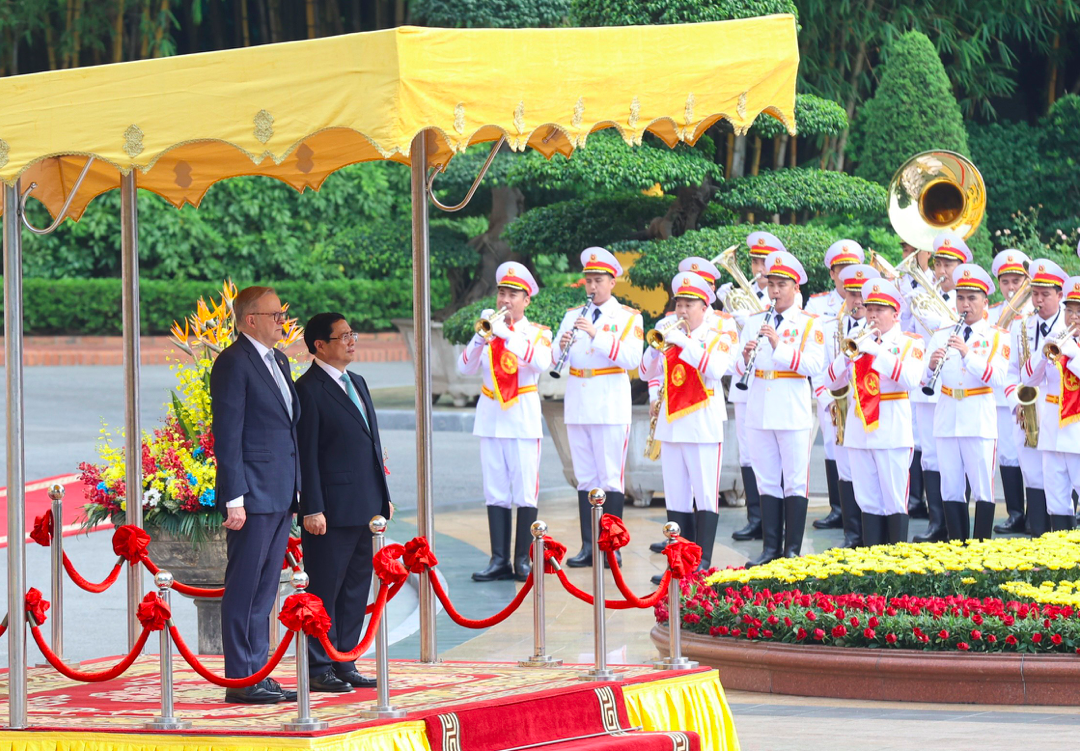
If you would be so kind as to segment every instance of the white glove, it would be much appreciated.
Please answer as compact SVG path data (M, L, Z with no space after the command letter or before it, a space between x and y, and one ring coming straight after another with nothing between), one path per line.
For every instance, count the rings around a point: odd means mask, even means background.
M1076 340L1070 337L1060 345L1060 350L1062 355L1067 357L1071 360L1080 357L1080 345L1077 344Z
M860 341L858 349L860 353L868 354L868 355L876 357L879 353L882 345L871 337L867 337Z
M731 290L733 286L733 282L729 282L720 286L716 291L716 296L721 302L725 301L727 296Z
M513 334L503 318L499 318L492 322L491 329L493 336L506 340Z
M681 329L677 327L665 334L665 343L684 348L691 343L690 339Z

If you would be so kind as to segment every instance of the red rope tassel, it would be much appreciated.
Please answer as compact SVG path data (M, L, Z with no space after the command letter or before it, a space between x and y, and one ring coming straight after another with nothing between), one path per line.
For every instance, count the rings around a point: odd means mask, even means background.
M462 616L454 607L446 593L438 576L433 571L429 577L434 591L451 619L456 624L467 628L478 629L491 627L503 621L518 609L533 586L533 572L530 571L528 579L512 601L501 611L485 619L474 620Z
M101 583L94 583L87 580L77 571L71 562L66 552L63 552L63 564L66 571L74 584L81 589L93 593L101 593L110 588L113 583L115 583L122 569L123 563L123 559L118 560L109 574Z
M385 612L385 607L389 597L389 591L385 582L381 582L376 601L373 605L374 609L365 634L358 645L352 651L340 653L329 640L326 632L317 635L318 640L331 660L337 662L350 662L356 659L368 651L374 639L380 622Z
M98 671L82 671L72 668L64 663L51 649L42 636L39 626L31 623L31 632L40 650L52 667L69 679L84 682L101 682L111 680L118 677L124 673L141 653L150 634L150 630L144 627L136 643L127 656L114 666L106 670Z
M671 577L671 570L665 570L658 588L655 592L643 598L638 598L632 591L626 583L621 570L617 563L614 551L607 551L606 555L616 586L632 606L638 608L651 608L666 595Z
M180 594L192 597L215 598L221 598L224 592L224 587L218 588L201 588L187 585L177 581L174 581L172 589ZM155 575L160 571L159 567L144 555L140 559L151 575Z
M175 625L170 625L169 629L178 651L188 664L195 670L198 675L216 685L227 688L246 688L260 682L271 674L285 655L292 641L294 632L290 631L283 637L278 647L265 666L258 672L245 678L230 679L218 676L205 667L191 651L184 641Z

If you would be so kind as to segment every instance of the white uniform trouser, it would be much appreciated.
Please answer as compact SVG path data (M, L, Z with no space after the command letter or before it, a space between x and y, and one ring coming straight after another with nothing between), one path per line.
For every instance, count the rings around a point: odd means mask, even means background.
M911 412L912 418L914 445L914 450L921 452L922 447L918 415L918 410L913 408ZM913 402L913 407L916 405Z
M1074 490L1080 492L1080 454L1072 453L1042 451L1047 512L1052 515L1073 515L1073 507L1072 494Z
M941 472L941 488L942 500L946 502L965 502L965 478L971 486L971 501L994 502L995 496L993 487L996 459L996 439L973 437L938 437L937 442L938 461L948 470Z
M830 439L830 435L835 432L831 425L832 417L828 407L834 401L830 398L825 398L823 394L823 397L817 401L817 411L819 424L823 440L823 444L826 460L835 460L835 452L836 446Z
M595 488L622 493L624 489L625 462L630 429L630 425L566 424L574 472L578 490L591 490Z
M1007 406L997 406L998 441L998 462L1000 466L1011 467L1016 467L1020 465L1015 432L1016 423L1012 408Z
M1022 428L1016 424L1014 420L1010 430L1019 459L1019 465L1022 471L1025 487L1036 489L1044 489L1043 464L1042 456L1043 452L1036 448L1030 448L1024 445L1025 440Z
M894 514L907 514L911 457L913 449L907 448L877 449L852 449L844 449L849 457L856 502L861 510L866 513L886 516Z
M674 512L693 513L696 498L698 510L718 512L718 493L722 455L722 443L677 443L661 442L661 460L666 509Z
M742 402L738 402L734 403L735 413L739 460L740 467L751 467L751 462L746 424L745 419L746 404Z
M536 508L538 498L541 439L492 438L482 437L480 446L482 474L486 504L503 508L522 507Z
M914 427L918 429L918 436L916 440L921 449L921 466L924 471L939 471L939 460L936 440L933 434L934 414L937 404L915 402L911 405L914 407L913 413L917 415Z
M836 462L838 475L839 479L843 481L853 481L852 471L852 461L850 453L851 450L841 446L833 446L834 454L834 458Z
M748 428L749 448L760 495L782 498L793 496L807 497L811 436L811 430L763 430Z

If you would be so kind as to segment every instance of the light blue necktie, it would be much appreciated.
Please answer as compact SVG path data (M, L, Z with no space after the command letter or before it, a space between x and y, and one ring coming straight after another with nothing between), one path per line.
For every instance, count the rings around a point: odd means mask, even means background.
M266 352L265 359L269 364L271 369L272 375L283 397L287 411L291 419L293 414L291 394L280 369L275 359L274 350Z
M370 425L368 422L365 411L351 378L347 374L343 374L340 380L344 383L348 396L360 412L364 420L365 425L370 433Z

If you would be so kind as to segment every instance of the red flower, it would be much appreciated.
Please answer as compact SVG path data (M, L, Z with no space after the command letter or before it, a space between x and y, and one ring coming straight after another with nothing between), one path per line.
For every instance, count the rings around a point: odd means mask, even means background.
M1017 638L1013 635L1009 634L1006 638L1005 643L1011 646L1015 646L1018 642Z
M890 633L886 635L886 642L889 644L895 644L898 640L896 635L894 633Z
M772 615L768 617L767 622L771 625L775 625L779 623L779 619L776 615Z
M860 624L858 617L852 616L849 621L851 626L856 629Z
M981 625L983 622L982 616L976 613L971 616L972 621L977 625Z
M938 636L940 639L945 640L949 638L949 633L947 630L943 629L939 631Z
M962 651L967 651L970 649L970 645L965 642L959 642L957 645L957 649L961 650Z
M793 624L792 620L788 617L785 616L784 621L785 626L789 628L793 625Z
M805 615L808 620L812 622L816 620L816 614L812 611L807 611Z
M1043 635L1040 633L1036 633L1032 635L1032 642L1036 644L1040 643L1042 641Z
M730 631L730 635L734 637L738 637L740 636L742 632L740 628L732 628Z
M987 643L993 644L997 642L997 638L994 634L990 634L986 636L986 639Z
M748 639L756 639L759 633L757 628L752 627L747 630L746 635Z
M868 626L871 628L876 628L879 623L878 618L873 616L868 619Z
M721 635L720 629L723 627L713 626L709 630L709 635L715 637Z
M866 628L863 632L864 638L872 640L876 638L876 634L874 630L870 628Z
M1004 625L1008 626L1012 626L1015 622L1015 618L1011 615L1007 615L1002 616L1002 621Z
M891 607L886 608L885 613L889 616L894 616L897 614L897 610L895 608L890 606Z
M972 630L970 636L973 641L977 641L981 639L982 633L978 630Z
M846 635L847 631L846 627L841 624L839 624L833 628L831 633L834 638L840 638Z
M1051 642L1055 645L1059 645L1062 643L1063 639L1060 634L1053 634L1051 637Z
M727 635L729 632L729 628L726 626L722 626L718 627L718 632L720 636Z
M797 632L796 635L797 640L802 640L806 638L808 632L804 628L800 627ZM1078 653L1080 653L1080 649L1077 649Z
M771 639L773 636L773 631L769 629L765 629L762 633L762 636L766 639Z
M813 638L816 640L823 640L825 636L824 630L820 628L816 628L813 633Z

